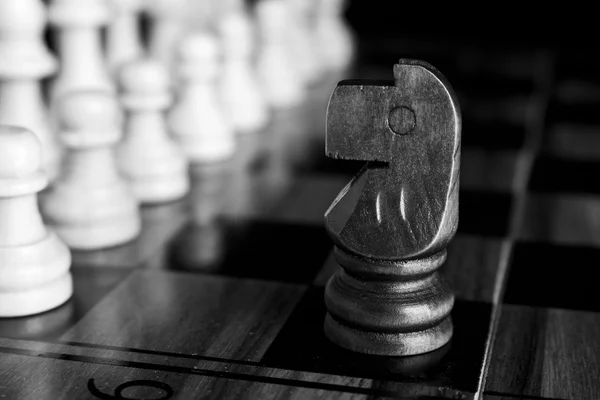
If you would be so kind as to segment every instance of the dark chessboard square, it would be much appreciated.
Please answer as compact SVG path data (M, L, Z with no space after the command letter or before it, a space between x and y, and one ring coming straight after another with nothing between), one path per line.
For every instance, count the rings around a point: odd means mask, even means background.
M537 158L534 164L529 183L529 189L534 192L555 193L559 192L566 193L585 193L596 194L600 193L600 181L597 176L600 176L600 163L596 162L577 160L570 160L547 156L542 156Z
M544 242L556 244L575 245L583 245L593 247L600 247L600 226L597 222L597 217L600 213L600 196L592 196L580 194L567 194L569 195L536 193L528 196L523 220L520 226L519 238L525 241Z
M600 125L600 114L598 110L600 106L600 102L593 102L570 104L560 103L556 101L550 102L550 104L546 113L546 124L551 125L557 123L576 123L580 125L588 125L595 126Z
M462 233L476 234L486 236L506 236L508 231L512 201L512 194L470 190L461 190L459 197L459 218L458 231Z
M181 270L239 277L245 277L286 282L307 283L313 280L323 265L332 246L332 242L327 235L323 226L254 220L240 222L236 221L222 220L204 225L190 224L177 234L169 246L168 252L169 268Z
M562 308L566 309L600 311L600 298L598 294L596 277L600 263L600 249L580 246L560 246L553 243L529 242L518 242L514 248L513 254L506 286L504 303L517 304L532 306Z
M511 149L519 149L523 146L526 134L526 126L523 124L517 124L508 122L494 121L479 121L473 118L464 117L462 128L462 140L461 145L468 147L482 147L488 149L498 150Z
M383 381L403 382L419 386L441 388L476 393L483 364L491 312L491 305L487 303L464 301L457 301L452 312L454 327L454 336L450 343L436 351L421 355L409 357L389 357L365 355L348 351L330 342L323 333L323 325L326 312L323 299L324 291L323 287L311 287L307 292L263 357L261 361L265 366L295 370L367 378Z

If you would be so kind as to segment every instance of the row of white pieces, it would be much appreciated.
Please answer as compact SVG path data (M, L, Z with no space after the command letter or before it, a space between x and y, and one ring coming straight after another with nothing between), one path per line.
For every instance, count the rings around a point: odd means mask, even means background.
M64 62L54 87L53 93L67 92L81 87L111 90L113 86L112 81L103 73L102 62L98 48L98 25L107 15L100 19L100 2L94 0L98 7L78 8L63 0L54 3L54 22L66 29L61 33ZM252 85L252 77L242 61L247 54L247 49L235 52L229 68L225 68L227 79L223 79L225 98L231 99L227 103L234 129L251 130L265 124L266 112L256 85ZM20 95L16 92L23 89L24 80L19 78L19 85L13 85L14 80L5 84L2 92L10 101L3 101L12 107L8 112L3 112L3 123L19 124L25 120L24 115L29 116L26 121L37 121L29 126L36 130L42 139L50 163L56 160L56 147L47 133L50 129L47 119L43 117L43 107L35 91L28 90L29 96ZM278 57L281 47L274 46L265 52L263 74L270 90L270 98L280 105L288 105L300 99L298 86L294 84L292 69L285 62L285 57ZM40 71L41 66L51 64L49 53L42 51L40 32L43 25L40 24L41 7L37 7L38 13L28 15L39 15L36 20L21 26L21 30L15 30L15 35L26 33L32 48L38 50L39 59L46 59L46 64L39 63L38 71L29 71L29 78L37 78L48 74L51 68L46 67L46 71ZM225 23L229 46L235 50L240 50L244 40L234 40L247 37L248 25L238 15L232 17ZM9 10L18 17L11 20L23 22L24 10L36 4L37 0L20 2L22 7ZM16 70L22 67L17 56L12 65L14 71L7 71L4 75L6 81L18 74ZM89 29L70 29L74 13L80 18L77 23L86 25ZM5 58L10 58L14 51L10 44L17 43L6 39L4 49ZM265 5L281 3L265 1ZM93 0L87 0L78 4L90 3ZM9 13L4 13L8 16L16 16ZM40 118L31 118L32 114ZM30 87L34 82L27 82ZM10 25L6 31L11 32Z

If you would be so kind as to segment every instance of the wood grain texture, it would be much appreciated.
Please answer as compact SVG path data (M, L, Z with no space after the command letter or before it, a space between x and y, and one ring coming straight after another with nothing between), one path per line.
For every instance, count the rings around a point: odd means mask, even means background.
M559 309L524 307L504 305L501 316L491 358L486 387L486 391L527 396L535 396L564 399L600 399L600 362L597 356L597 351L600 347L600 314L594 313Z
M303 286L253 280L246 280L160 271L140 270L131 275L127 280L100 303L66 334L62 336L62 340L81 341L88 343L103 344L243 360L259 360L293 309L304 290Z
M330 399L405 398L409 396L426 396L439 394L438 388L335 375L269 368L252 363L232 363L227 360L209 360L187 355L157 353L72 343L49 343L0 339L0 380L6 385L0 386L0 395L12 399L88 399L121 393L128 398L157 398L161 396L176 399L198 398L207 399L302 399L307 398Z

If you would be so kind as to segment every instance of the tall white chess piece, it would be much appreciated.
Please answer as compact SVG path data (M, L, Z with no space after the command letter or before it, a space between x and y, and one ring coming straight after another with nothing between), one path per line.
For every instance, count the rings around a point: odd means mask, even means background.
M58 173L60 162L60 145L51 126L47 108L43 96L40 83L42 79L55 73L58 68L57 61L45 46L42 36L46 24L47 14L46 9L41 0L1 0L0 5L0 124L23 126L33 131L41 141L43 152L43 163L51 180Z

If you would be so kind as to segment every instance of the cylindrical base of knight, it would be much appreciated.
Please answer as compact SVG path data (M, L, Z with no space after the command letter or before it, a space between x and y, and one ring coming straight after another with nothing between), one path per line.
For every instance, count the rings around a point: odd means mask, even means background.
M453 327L450 315L454 302L454 296L450 288L438 270L446 258L446 249L425 258L395 261L368 259L354 255L335 247L335 259L342 268L328 281L325 293L325 302L328 312L325 321L325 334L333 342L350 350L368 354L394 356L416 355L432 351L445 345L452 337Z

